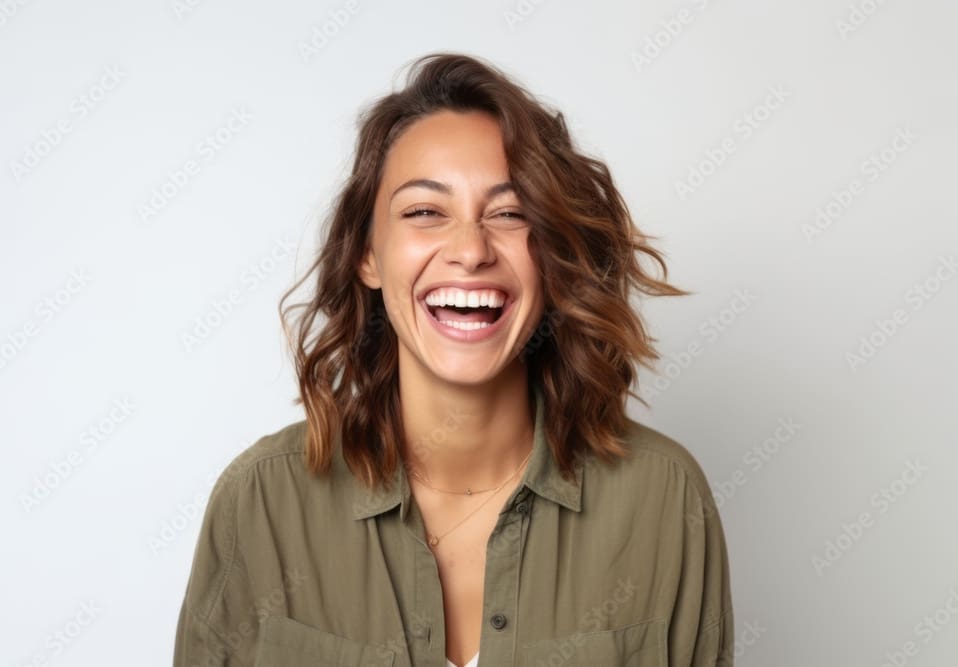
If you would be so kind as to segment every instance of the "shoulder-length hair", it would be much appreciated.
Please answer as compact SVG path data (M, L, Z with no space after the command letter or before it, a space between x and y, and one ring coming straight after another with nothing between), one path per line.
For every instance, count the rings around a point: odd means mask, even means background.
M571 480L575 463L588 449L607 462L627 453L620 436L625 425L627 394L648 405L631 387L636 380L636 363L654 370L651 361L660 358L641 319L629 303L632 289L654 297L692 294L668 284L664 258L637 228L605 164L574 148L562 113L548 108L499 69L478 58L442 51L414 59L403 88L373 102L360 111L353 167L324 224L325 243L308 272L283 295L278 309L294 361L300 394L295 403L304 405L307 417L305 463L312 474L328 471L338 437L346 465L366 486L389 485L401 461L403 430L398 389L398 341L385 313L381 290L371 290L359 280L358 268L366 250L374 204L387 151L400 134L416 120L439 110L486 111L499 120L512 182L530 226L528 248L541 273L545 313L521 354L531 381L541 385L548 418L544 423L548 444L563 475ZM308 278L316 290L308 301L285 307L286 300ZM637 253L648 256L663 269L661 281L642 269ZM327 320L318 331L313 327L320 312Z

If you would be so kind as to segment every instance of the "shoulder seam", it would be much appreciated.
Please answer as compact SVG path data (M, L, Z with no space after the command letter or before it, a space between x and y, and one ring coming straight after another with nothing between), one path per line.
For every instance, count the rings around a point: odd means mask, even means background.
M287 448L279 452L263 452L256 456L244 458L256 445L277 434L273 434L261 438L235 459L220 473L220 477L211 494L208 504L214 501L215 496L218 492L227 493L225 517L228 536L228 552L227 561L220 582L214 584L214 592L210 597L205 610L198 614L187 604L187 610L209 628L222 643L223 639L215 631L209 620L217 603L222 600L225 590L228 585L237 558L238 542L238 509L240 486L248 484L251 472L260 462L276 457L299 453L302 451L299 447Z
M235 478L229 486L230 498L230 509L228 525L230 534L229 559L221 582L216 593L209 602L209 607L201 618L206 625L212 629L209 619L216 604L222 597L229 580L236 557L237 546L238 504L239 485L241 481L245 482L249 474L250 466L242 472L242 480Z
M231 497L230 502L231 509L229 522L230 534L229 558L223 579L216 593L211 600L209 608L202 618L205 624L212 629L209 620L216 602L222 598L228 583L236 557L238 537L238 504L239 484L248 483L251 472L257 467L259 463L277 457L300 453L298 449L285 451L265 454L250 461L240 471L240 475L229 484Z
M714 504L714 499L710 492L704 495L699 485L698 475L689 470L687 466L676 457L670 456L664 452L658 451L652 448L641 447L641 449L647 453L659 456L682 470L686 478L690 481L690 485L703 504ZM703 479L707 487L708 481L709 480ZM702 475L704 479L704 471Z
M292 423L273 433L261 437L237 457L247 468L254 465L262 460L275 456L298 452L302 452L302 444L298 439L295 445L284 443L280 445L284 447L284 451L274 452L253 452L260 446L265 447L271 441L282 439L288 439L288 434L297 429L302 429L305 421L301 421Z
M291 454L302 454L301 448L297 448L283 451L264 454L250 461L249 462L247 471L262 462L270 459L282 456L287 456Z

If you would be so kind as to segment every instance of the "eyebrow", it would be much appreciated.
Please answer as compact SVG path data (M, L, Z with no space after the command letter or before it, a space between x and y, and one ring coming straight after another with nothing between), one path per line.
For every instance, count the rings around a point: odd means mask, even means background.
M390 202L403 189L414 187L420 187L429 189L444 194L449 195L453 193L453 189L447 184L439 182L434 180L422 178L418 178L407 181L394 190L390 198ZM504 192L515 192L515 188L511 182L503 182L492 186L485 191L485 198L491 198Z

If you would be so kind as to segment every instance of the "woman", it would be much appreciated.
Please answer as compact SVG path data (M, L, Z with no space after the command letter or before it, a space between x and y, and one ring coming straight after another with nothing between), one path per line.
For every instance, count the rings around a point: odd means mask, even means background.
M732 665L733 621L727 554L722 526L702 470L683 445L625 416L637 362L647 366L659 355L629 299L633 288L651 296L688 294L668 284L664 259L636 229L605 165L575 150L561 114L550 111L499 70L476 58L440 52L416 60L404 89L379 100L363 112L352 172L334 207L325 244L313 267L282 299L315 272L315 293L308 302L280 310L284 322L301 310L290 336L306 418L254 443L223 472L209 499L177 628L175 665L362 665L458 667L464 665ZM664 271L661 282L641 269L636 252L654 259Z

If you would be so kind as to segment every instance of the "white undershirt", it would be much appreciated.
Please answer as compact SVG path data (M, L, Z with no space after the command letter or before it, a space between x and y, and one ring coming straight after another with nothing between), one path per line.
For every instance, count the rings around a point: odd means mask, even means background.
M478 663L478 658L479 654L478 650L474 657L468 662L461 667L477 667ZM446 664L447 663L446 667L459 667L452 662L452 661L447 658Z

